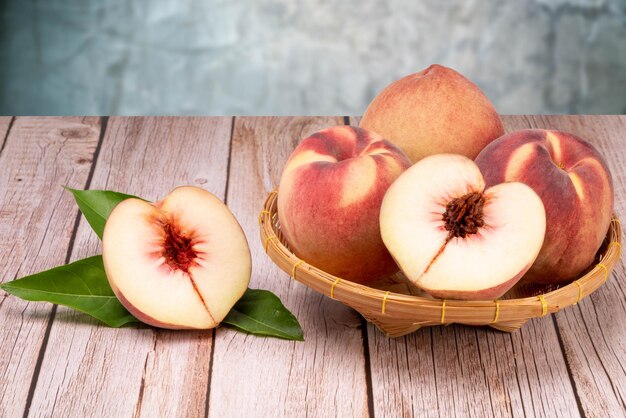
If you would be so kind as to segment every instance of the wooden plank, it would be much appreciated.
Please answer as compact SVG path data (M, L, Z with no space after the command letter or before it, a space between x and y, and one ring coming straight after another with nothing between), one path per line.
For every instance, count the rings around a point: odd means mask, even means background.
M612 276L603 287L574 307L563 310L555 315L566 356L584 412L588 416L607 417L611 416L620 417L626 416L626 333L623 325L626 321L626 269L622 260L616 267ZM557 129L573 133L585 139L594 145L605 158L613 177L615 193L615 211L622 220L626 220L626 169L623 164L626 159L626 116L512 116L506 118L507 127L517 129L533 127Z
M537 416L579 416L576 399L554 325L548 318L529 321L520 331L510 335L493 330L455 325L420 330L411 335L396 339L389 339L372 325L368 325L369 344L375 415L395 415L399 409L404 416L486 416L490 415ZM352 125L358 125L359 117L350 119Z
M294 281L276 267L266 255L258 238L258 214L268 193L277 187L284 164L300 139L322 128L343 123L342 118L236 118L229 180L228 203L242 224L250 243L254 266L251 287L268 289L277 294L283 302L298 318L304 330L306 342L294 342L249 336L226 329L217 329L210 390L209 417L235 416L368 416L364 350L359 317L350 309L317 293Z
M0 118L0 237L0 280L4 282L56 266L64 263L78 211L71 195L60 186L85 187L100 134L100 118L38 118L20 117L15 119L6 141L2 146L11 118ZM19 416L23 413L52 308L50 304L27 303L0 290L0 416Z
M406 416L464 416L468 415L485 416L558 416L578 416L576 402L552 323L548 321L544 324L531 321L523 329L512 335L490 330L455 325L422 330L405 337L390 339L372 326L368 326L371 358L374 404L375 413L383 416L394 415L398 409Z
M49 342L32 402L31 413L36 416L200 416L204 415L212 338L212 332L181 332L141 328L110 329L78 313L60 307L51 330ZM92 189L112 189L137 195L153 201L163 197L176 186L187 184L200 186L223 198L225 190L232 118L110 118L91 186ZM78 259L100 252L100 243L85 221L81 220L72 257Z

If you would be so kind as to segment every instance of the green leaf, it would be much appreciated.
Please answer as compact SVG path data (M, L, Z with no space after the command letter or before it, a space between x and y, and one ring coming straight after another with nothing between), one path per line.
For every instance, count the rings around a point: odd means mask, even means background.
M123 306L116 297L107 280L101 255L98 255L32 275L0 285L3 290L20 298L31 301L45 301L70 307L90 315L112 327L118 327L130 323L139 322Z
M256 289L247 289L242 298L238 301L225 318L222 323L246 332L259 335L272 336L290 340L304 341L302 329L296 317L283 305L278 297L272 293L266 290Z
M129 198L138 198L134 196L118 192L103 190L78 190L64 187L72 193L81 211L96 234L102 239L105 224L109 215L116 205Z

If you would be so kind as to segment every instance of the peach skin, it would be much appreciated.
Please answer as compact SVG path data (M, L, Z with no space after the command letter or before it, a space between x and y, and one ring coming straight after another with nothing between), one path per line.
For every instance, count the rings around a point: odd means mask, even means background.
M392 142L403 150L413 163L429 155L441 153L455 153L474 159L488 143L504 134L503 124L496 110L484 93L472 82L454 70L440 65L432 65L426 69L400 79L387 86L369 105L360 123L360 127L376 132Z
M592 145L569 133L548 130L534 129L510 133L491 143L476 157L476 162L483 173L488 186L505 182L516 181L528 184L541 198L546 209L547 227L546 236L538 258L523 279L527 281L549 284L558 284L567 282L582 274L591 264L605 237L610 224L613 208L613 187L611 175L603 158Z
M381 202L388 188L402 172L410 166L410 162L403 152L381 136L357 127L336 126L313 134L300 143L289 158L281 177L278 198L278 214L282 232L296 255L308 263L338 277L361 283L370 283L398 271L397 267L384 245L380 236L379 217Z

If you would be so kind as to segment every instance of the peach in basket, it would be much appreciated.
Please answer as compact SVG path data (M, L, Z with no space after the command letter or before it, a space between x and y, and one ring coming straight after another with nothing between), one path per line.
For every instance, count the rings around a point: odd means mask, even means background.
M399 175L410 166L410 162L401 150L380 136L360 128L347 126L336 126L315 133L301 141L286 164L280 182L281 193L278 199L278 209L283 233L295 253L300 257L334 275L362 283L371 282L394 273L398 269L381 239L379 221L380 206L386 191Z

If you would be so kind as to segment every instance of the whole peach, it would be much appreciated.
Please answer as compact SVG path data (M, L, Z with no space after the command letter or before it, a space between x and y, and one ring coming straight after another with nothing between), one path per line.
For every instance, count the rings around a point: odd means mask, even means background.
M278 214L282 232L296 255L308 263L338 277L361 283L369 283L396 272L398 268L384 245L380 234L379 217L382 199L389 186L411 163L401 150L380 136L360 128L347 126L336 126L313 134L300 143L289 158L281 177L278 196Z
M504 182L515 181L526 183L542 198L546 212L546 236L538 257L524 279L528 281L550 284L560 284L576 278L590 266L605 237L610 224L613 208L613 186L610 172L602 156L592 145L580 138L565 132L549 130L534 129L514 132L501 137L487 146L476 159L488 186Z
M472 82L453 69L438 65L432 65L423 71L403 77L386 87L369 105L360 123L360 127L376 132L389 140L402 149L412 161L416 162L427 156L442 153L455 153L474 159L488 143L504 134L503 124L496 110L484 93Z

